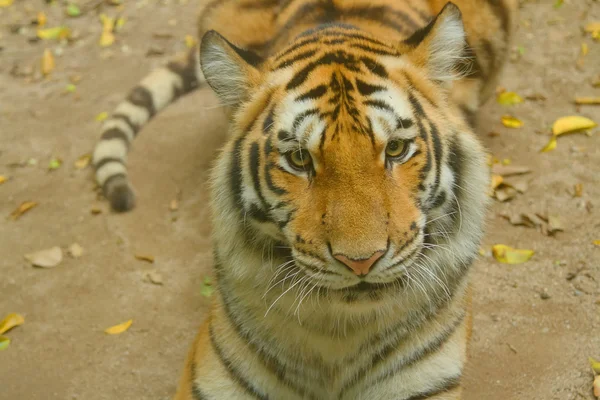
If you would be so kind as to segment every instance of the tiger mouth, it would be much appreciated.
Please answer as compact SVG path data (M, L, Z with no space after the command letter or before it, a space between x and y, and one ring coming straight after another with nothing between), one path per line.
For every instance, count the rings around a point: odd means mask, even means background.
M394 281L382 283L374 283L363 281L355 285L343 288L337 290L341 291L357 293L363 293L374 292L391 288L396 288L396 289L404 287L405 283L405 279L404 275L402 275L394 280Z

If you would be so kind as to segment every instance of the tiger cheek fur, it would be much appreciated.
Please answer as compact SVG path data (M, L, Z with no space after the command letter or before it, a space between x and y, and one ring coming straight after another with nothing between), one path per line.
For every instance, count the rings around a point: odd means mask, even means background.
M471 321L469 272L482 236L489 178L484 150L473 132L477 109L492 90L508 45L516 7L516 0L457 0L458 7L440 0L307 1L215 0L204 7L199 20L201 46L144 79L106 122L93 156L97 180L115 211L131 210L135 199L125 165L127 150L144 123L178 97L208 84L230 111L230 136L216 160L211 179L215 272L218 283L210 312L189 353L176 400L234 399L349 400L358 399L459 400Z

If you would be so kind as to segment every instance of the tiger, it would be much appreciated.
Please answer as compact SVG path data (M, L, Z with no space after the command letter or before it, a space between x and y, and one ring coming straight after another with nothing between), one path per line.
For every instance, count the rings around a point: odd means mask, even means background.
M510 45L517 7L516 0L342 0L214 0L201 6L198 22L199 45L141 80L105 123L92 157L97 181L115 212L130 211L136 203L125 165L128 149L142 126L174 100L208 85L228 112L228 136L211 169L210 190L216 288L208 314L188 354L175 400L235 399L355 399L436 400L461 399L472 326L470 268L476 258L484 229L489 178L485 149L476 134L478 109L492 95Z

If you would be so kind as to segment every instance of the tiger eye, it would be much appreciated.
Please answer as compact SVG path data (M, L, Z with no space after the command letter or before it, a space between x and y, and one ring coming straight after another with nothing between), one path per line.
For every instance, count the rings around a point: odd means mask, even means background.
M300 170L305 170L311 164L312 160L310 154L307 150L303 149L302 150L298 150L288 153L287 156L288 161L291 165L293 167Z
M407 147L406 142L402 140L392 140L387 144L386 149L386 156L388 157L395 158L401 156L405 151Z

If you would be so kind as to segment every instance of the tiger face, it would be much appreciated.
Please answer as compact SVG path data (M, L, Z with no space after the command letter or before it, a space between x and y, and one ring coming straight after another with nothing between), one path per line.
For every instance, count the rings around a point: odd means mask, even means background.
M201 56L205 77L224 103L233 106L232 127L233 135L217 173L222 175L217 204L229 204L241 214L255 236L265 235L289 249L297 268L317 286L335 290L352 288L367 291L402 284L411 268L419 268L419 274L446 275L436 266L423 266L434 254L429 254L457 223L460 209L457 191L466 169L461 163L466 156L479 164L482 153L475 143L471 150L457 134L467 129L447 101L447 91L466 43L459 12L455 8L441 13L436 20L403 43L386 44L350 26L334 25L301 35L288 47L267 60L234 46L215 32L210 32L203 38ZM478 219L473 226L480 225L484 201L471 209Z

